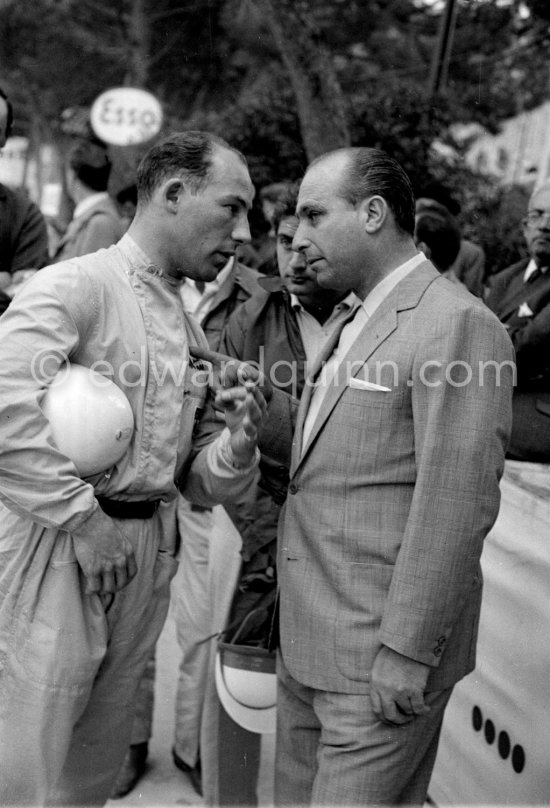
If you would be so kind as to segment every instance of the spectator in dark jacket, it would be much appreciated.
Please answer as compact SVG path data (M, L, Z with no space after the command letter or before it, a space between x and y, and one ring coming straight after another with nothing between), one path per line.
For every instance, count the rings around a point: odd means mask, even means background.
M523 221L523 232L529 253L529 257L491 276L486 302L506 327L515 349L517 368L517 385L514 391L512 433L508 453L509 458L534 462L550 462L550 184L546 184L534 192L529 202L527 214Z
M39 208L28 197L23 189L12 189L0 183L0 289L8 290L9 297L13 286L25 278L33 270L41 269L48 262L48 240L46 222ZM0 87L0 149L4 146L11 132L13 121L13 106L4 92Z
M485 253L481 246L465 238L461 238L458 253L450 268L450 272L475 296L482 297L484 289L485 277ZM439 183L430 183L417 195L416 206L416 213L431 211L451 215L458 227L458 217L460 213L460 206L447 189Z

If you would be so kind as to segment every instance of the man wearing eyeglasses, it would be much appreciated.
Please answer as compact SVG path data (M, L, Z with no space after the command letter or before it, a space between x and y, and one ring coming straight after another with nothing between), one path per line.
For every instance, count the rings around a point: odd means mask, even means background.
M550 182L536 189L529 202L527 215L523 220L523 232L530 257L492 276L486 301L507 329L516 351L517 381L513 403L513 425L508 457L531 462L550 462Z

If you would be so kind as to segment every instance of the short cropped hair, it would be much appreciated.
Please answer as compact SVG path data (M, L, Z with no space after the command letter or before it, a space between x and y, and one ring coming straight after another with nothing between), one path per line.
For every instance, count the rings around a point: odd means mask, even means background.
M83 140L74 146L69 156L69 164L78 179L89 188L97 192L102 192L107 190L112 165L106 150L103 146L91 141Z
M278 202L282 195L284 195L290 183L284 182L276 182L264 186L260 189L259 196L261 201L268 201L275 204Z
M289 217L296 217L296 209L298 197L299 183L288 184L282 195L280 197L274 208L271 220L272 222L273 231L277 234L282 219Z
M137 182L138 204L150 201L156 188L166 179L173 175L181 176L189 186L192 193L197 193L210 175L214 146L220 146L236 153L245 165L247 165L245 157L221 138L210 133L196 130L188 130L170 135L152 146L142 159L137 170Z
M449 214L443 216L434 212L423 212L417 215L415 230L415 239L416 243L424 242L430 250L430 259L439 271L443 272L450 268L457 258L460 247L461 237L459 228L454 218Z
M414 232L415 210L413 189L409 178L399 163L382 150L365 147L352 147L344 150L349 156L349 163L345 171L340 192L341 196L354 206L370 196L378 195L384 198L394 217L397 227L402 231L412 236Z
M13 124L13 107L8 97L2 88L0 86L0 96L5 102L7 106L6 132L6 139L10 137Z

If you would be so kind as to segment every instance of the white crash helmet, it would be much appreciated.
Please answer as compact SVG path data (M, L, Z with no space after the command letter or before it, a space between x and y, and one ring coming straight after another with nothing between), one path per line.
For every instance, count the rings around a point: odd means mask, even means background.
M72 460L80 476L87 477L109 469L124 455L131 440L134 429L134 418L129 402L123 392L108 378L86 367L76 364L65 363L46 392L42 404L42 409L51 426L55 443L58 449Z
M217 693L221 703L228 715L239 725L251 732L262 734L273 734L276 729L276 705L277 679L275 669L275 653L262 648L237 644L218 642L215 667L215 677Z

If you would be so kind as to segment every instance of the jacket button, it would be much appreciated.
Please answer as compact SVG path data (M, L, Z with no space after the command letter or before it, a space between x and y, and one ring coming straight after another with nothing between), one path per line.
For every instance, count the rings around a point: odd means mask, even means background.
M291 482L288 489L290 494L296 494L298 491L298 486L293 482Z

